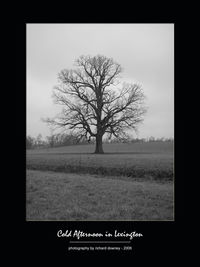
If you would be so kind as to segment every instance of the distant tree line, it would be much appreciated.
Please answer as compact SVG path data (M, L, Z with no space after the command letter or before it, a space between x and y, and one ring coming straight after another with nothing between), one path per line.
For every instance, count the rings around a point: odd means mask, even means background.
M70 134L63 134L57 133L59 134L52 134L48 136L45 137L45 139L43 139L41 134L40 134L35 138L29 135L26 138L26 147L27 149L42 148L54 147L65 146L81 144L95 143L94 142L93 140L90 140L90 142L85 138L86 139L81 138L79 141L79 139L76 135Z
M91 144L95 144L95 139L91 138L88 142L88 139L79 138L79 136L77 136L71 133L69 134L63 134L57 133L59 134L52 134L48 136L46 136L44 140L41 134L40 134L35 138L29 135L26 138L26 149L47 148L58 147L63 146L76 145L80 144L84 145ZM128 138L122 142L128 143L149 142L173 142L173 138L167 138L161 137L163 138L157 138L150 136L152 137L146 138ZM119 140L114 138L110 139L109 138L105 138L102 143L120 143L120 141Z
M142 138L128 138L122 142L127 143L131 143L146 142L172 142L175 140L172 138L168 138L160 137L162 138L157 138L150 136L152 137ZM109 140L110 139L106 139L105 138L104 143L119 143L121 142L117 139L113 139Z

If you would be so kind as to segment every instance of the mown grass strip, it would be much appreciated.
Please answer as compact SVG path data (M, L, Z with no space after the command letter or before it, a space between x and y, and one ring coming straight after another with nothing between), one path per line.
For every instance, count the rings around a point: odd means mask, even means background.
M128 220L150 221L157 220L173 220L174 207L173 200L173 183L169 182L147 181L142 180L136 181L135 179L123 180L125 177L118 178L110 176L91 175L89 174L86 175L78 174L27 170L26 186L27 190L26 199L26 219L40 221L69 221L91 220L95 221Z

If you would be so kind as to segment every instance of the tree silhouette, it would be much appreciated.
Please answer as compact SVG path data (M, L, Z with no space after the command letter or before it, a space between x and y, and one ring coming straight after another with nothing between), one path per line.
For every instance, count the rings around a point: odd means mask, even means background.
M72 70L63 69L58 75L58 85L54 87L53 97L56 104L64 105L63 106L62 112L54 118L48 118L43 120L52 126L59 127L65 127L73 132L80 139L85 138L89 141L94 137L96 141L96 146L95 153L103 153L102 140L104 134L107 134L109 138L113 137L120 139L127 139L127 129L137 129L137 125L143 120L143 116L146 111L144 104L144 95L141 86L137 84L133 84L123 83L121 87L117 87L120 83L118 78L122 70L121 66L110 58L104 56L98 55L94 57L88 56L82 56L75 61L77 68L78 69Z

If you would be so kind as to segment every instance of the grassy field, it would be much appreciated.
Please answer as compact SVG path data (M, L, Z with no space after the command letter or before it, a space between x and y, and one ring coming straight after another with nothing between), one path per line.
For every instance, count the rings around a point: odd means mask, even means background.
M92 153L94 150L94 146L90 145L74 146L70 146L50 149L32 150L27 152L27 169L36 170L66 172L77 173L84 173L108 175L125 176L143 179L147 178L148 180L152 179L171 180L173 179L173 144L171 143L157 142L151 143L121 144L108 144L104 145L105 154L101 155L96 155Z
M161 142L153 142L151 143L119 144L108 144L104 145L105 154L101 155L93 155L94 145L71 146L47 149L37 149L27 151L27 204L27 220L173 220L173 143Z
M115 220L173 220L173 188L172 183L161 184L154 182L143 182L119 180L114 177L111 179L104 177L92 175L69 174L50 172L33 171L27 170L27 220Z

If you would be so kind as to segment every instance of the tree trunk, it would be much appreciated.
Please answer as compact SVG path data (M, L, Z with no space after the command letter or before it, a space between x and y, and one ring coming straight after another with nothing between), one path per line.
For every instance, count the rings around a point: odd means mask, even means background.
M97 136L96 137L96 145L95 152L94 153L98 154L102 154L105 152L103 150L102 137L103 136L99 135Z

